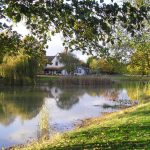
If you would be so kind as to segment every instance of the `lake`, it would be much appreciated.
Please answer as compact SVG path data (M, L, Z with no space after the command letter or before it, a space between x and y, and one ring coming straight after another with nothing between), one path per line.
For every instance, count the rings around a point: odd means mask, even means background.
M43 137L51 137L58 132L64 132L70 130L74 128L76 124L81 122L81 120L93 117L101 116L107 113L117 111L125 107L131 106L132 104L143 103L150 100L150 89L148 85L140 84L126 83L124 84L111 86L89 87L60 87L56 86L52 87L47 86L33 87L1 87L0 90L0 147L7 147L12 146L18 144L23 144L34 139L39 139Z

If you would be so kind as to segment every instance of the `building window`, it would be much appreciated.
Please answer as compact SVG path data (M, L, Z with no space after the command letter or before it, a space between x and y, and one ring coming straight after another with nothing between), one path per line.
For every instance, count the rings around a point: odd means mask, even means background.
M55 65L58 66L58 62L55 62Z

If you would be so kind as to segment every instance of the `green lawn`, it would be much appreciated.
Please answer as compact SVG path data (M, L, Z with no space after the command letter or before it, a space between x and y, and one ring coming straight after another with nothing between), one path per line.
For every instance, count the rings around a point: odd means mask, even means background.
M112 79L114 81L138 81L149 82L150 80L150 76L147 76L143 75L145 76L137 75L108 75L107 77Z
M27 150L30 149L35 150L39 149L43 150L56 149L62 149L67 150L65 149L71 150L71 149L75 150L86 149L100 149L104 150L105 149L118 150L141 149L147 150L150 149L150 101L149 103L143 104L114 113L105 115L105 116L101 118L101 117L93 119L86 120L82 125L82 127L78 128L73 131L60 135L56 135L52 140L45 140L37 142L34 142L23 148L23 146L21 149Z

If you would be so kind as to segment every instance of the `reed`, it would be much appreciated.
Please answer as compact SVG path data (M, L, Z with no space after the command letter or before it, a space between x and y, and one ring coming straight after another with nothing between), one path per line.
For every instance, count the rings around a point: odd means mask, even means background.
M70 76L65 77L61 77L57 80L55 80L55 84L64 85L64 86L67 85L72 85L87 86L92 86L105 85L112 84L113 82L112 80L104 77L96 76L81 76L83 77L75 76Z

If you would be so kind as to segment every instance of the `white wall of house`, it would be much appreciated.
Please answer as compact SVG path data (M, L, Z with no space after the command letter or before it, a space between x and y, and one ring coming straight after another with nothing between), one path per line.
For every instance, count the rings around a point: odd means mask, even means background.
M62 75L68 75L67 71L65 69L61 71Z
M59 61L59 56L57 54L51 62L51 64L47 64L46 67L53 67L57 68L64 67L64 64Z
M46 67L47 68L60 68L64 67L64 64L60 62L59 58L59 54L57 54L51 62L51 64L47 64ZM67 71L64 69L61 71L61 75L68 75ZM53 71L53 74L57 74L56 71Z

